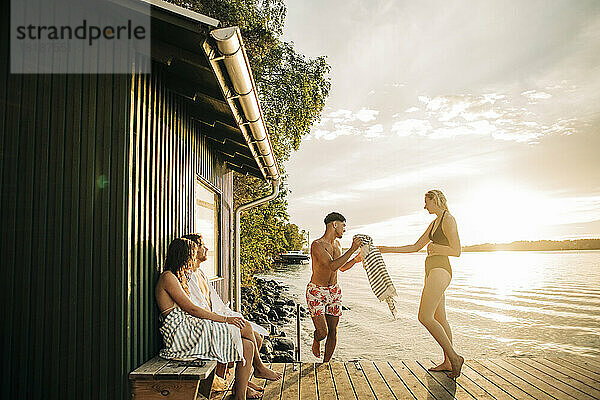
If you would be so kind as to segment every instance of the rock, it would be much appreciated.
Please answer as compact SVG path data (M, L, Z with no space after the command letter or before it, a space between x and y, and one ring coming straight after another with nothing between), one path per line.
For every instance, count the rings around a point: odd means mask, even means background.
M296 311L296 309L297 308L286 305L287 306L282 307L281 311L282 310L284 314L291 315L295 315Z
M269 324L269 320L266 315L259 312L255 312L253 315L254 317L252 321L260 325L267 324Z
M273 301L273 303L276 307L281 308L286 305L286 301L282 299L277 299Z
M261 303L258 303L256 308L257 310L258 311L266 315L269 313L270 309L270 307L263 302L259 302Z
M295 347L294 344L293 340L290 339L285 337L280 337L278 338L274 338L273 346L273 350L276 351L293 351Z
M272 343L268 340L265 339L261 347L260 352L261 353L269 355L273 352L273 347Z
M275 352L271 361L275 363L285 363L294 362L296 361L292 353L286 352Z
M278 321L280 318L277 312L273 309L271 309L268 313L267 315L270 321Z

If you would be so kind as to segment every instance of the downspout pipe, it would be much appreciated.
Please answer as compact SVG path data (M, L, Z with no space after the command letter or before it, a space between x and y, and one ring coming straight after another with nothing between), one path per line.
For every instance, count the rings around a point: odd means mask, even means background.
M235 280L235 298L234 307L236 312L241 312L241 216L242 212L270 201L274 199L279 195L281 179L280 178L271 181L272 185L272 193L264 197L239 206L235 211Z

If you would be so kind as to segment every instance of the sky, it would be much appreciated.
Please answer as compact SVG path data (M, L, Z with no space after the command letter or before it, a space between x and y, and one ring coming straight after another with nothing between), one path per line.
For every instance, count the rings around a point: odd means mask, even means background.
M439 188L446 195L450 212L455 216L462 245L548 239L555 240L600 237L600 1L496 1L287 0L287 16L283 40L294 43L296 50L310 57L326 55L331 68L331 91L321 118L285 166L291 193L288 198L291 221L309 232L312 241L324 232L323 218L329 211L338 211L346 217L348 229L341 243L348 246L354 233L369 233L377 244L400 245L414 243L434 218L423 209L425 191Z

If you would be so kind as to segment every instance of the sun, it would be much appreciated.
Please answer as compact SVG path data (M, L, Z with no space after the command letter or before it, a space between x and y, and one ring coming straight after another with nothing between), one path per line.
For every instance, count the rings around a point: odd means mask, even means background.
M467 193L463 200L458 202L452 212L459 223L459 230L464 244L512 242L518 240L535 240L541 238L552 216L547 195L515 184L498 181L474 188Z

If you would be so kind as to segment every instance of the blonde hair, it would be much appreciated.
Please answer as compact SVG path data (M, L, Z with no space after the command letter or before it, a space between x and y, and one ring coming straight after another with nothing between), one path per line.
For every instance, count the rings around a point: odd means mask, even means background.
M443 193L439 190L430 190L424 195L429 199L433 200L436 205L448 211L447 201L446 198Z

